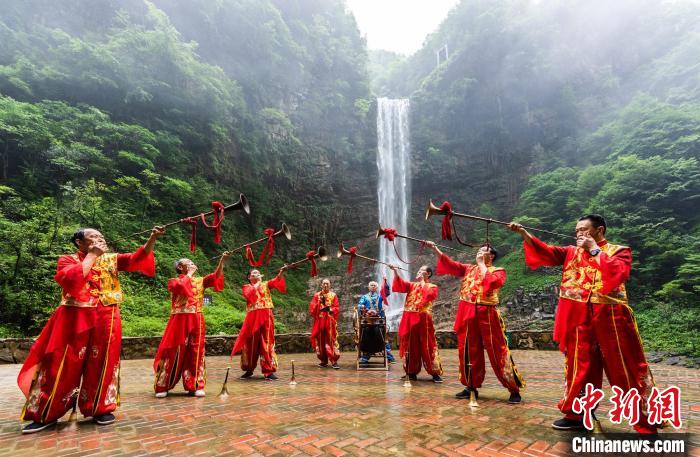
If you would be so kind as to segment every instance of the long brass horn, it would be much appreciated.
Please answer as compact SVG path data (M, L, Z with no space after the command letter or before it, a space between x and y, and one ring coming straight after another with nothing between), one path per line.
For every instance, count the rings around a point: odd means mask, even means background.
M314 255L314 257L324 261L328 260L328 256L325 247L320 246ZM287 269L295 268L300 265L310 260L305 257L305 258L292 263L286 265Z
M230 205L224 206L224 211L231 210L242 210L245 214L250 215L250 209L248 201L244 194L240 193L238 201ZM122 241L129 238L140 235L150 233L152 229L150 229L130 234L126 236L113 241L114 242ZM164 224L158 224L162 227L165 228L181 223L182 219L181 219ZM193 217L208 216L214 214L214 210L212 210Z
M396 233L395 236L401 238L418 242L423 243L428 240L424 240L413 237L403 235ZM435 243L435 247L436 246L442 249L450 250L458 252L466 252L449 246L447 246ZM376 233L376 238L386 235L386 229L381 227L380 224Z
M474 220L506 226L510 225L511 223L489 218L461 213L455 212L453 210L452 215L456 217L464 218ZM433 204L432 200L429 200L426 210L425 220L434 215L446 215L447 211L441 209ZM575 238L572 236L558 233L542 229L523 226L524 229L548 234L565 238Z
M338 249L337 254L338 259L343 256L348 256L353 255L356 257L364 259L374 263L379 263L391 267L395 267L402 270L407 271L406 269L381 261L377 259L362 255L357 253L353 254L348 250L344 246L342 242L341 242Z
M287 240L291 240L292 236L291 231L288 226L283 222L280 230L276 231L272 236L276 238L277 237L284 235ZM242 245L233 249L229 249L228 252L231 254L239 251L243 249L247 246L251 246L268 240L268 237L264 237L259 239ZM218 255L209 259L212 260L219 258L222 255Z

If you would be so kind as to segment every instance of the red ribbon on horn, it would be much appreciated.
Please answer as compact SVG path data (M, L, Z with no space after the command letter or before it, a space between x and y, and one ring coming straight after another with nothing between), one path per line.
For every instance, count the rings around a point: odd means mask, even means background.
M388 307L388 295L390 295L390 288L387 282L386 278L383 278L380 289L380 295L382 298L382 306L385 311Z
M317 266L315 258L316 252L312 250L312 251L307 252L306 257L306 258L310 260L311 266L310 276L313 277L317 276Z
M197 219L193 217L188 217L180 220L181 223L191 225L191 230L190 243L189 248L190 252L195 252L196 248L196 233Z
M446 212L442 221L441 236L443 240L452 240L452 221L453 213L451 205L447 200L439 207L441 211Z
M204 226L213 230L214 234L214 241L217 245L221 243L221 225L224 218L225 205L218 201L213 201L211 205L214 216L212 225L207 224L204 214L200 214L201 220Z
M246 245L245 257L248 261L251 267L259 267L263 265L268 265L270 260L274 253L274 236L275 230L272 228L266 228L263 233L268 236L268 239L259 259L256 262L250 245Z
M394 240L397 235L397 230L393 228L385 228L384 231L384 237L389 241L394 241Z
M356 255L358 250L356 246L354 246L349 249L348 250L350 257L348 263L347 269L347 273L352 273L353 269L353 261Z

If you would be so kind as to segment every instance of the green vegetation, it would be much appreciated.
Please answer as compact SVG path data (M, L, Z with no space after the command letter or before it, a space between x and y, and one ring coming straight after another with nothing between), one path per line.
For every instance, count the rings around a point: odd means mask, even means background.
M334 206L340 216L323 215L334 227L316 231L318 214L305 208L322 202L315 193L324 188L346 193L355 172L357 161L367 157L374 138L365 47L353 20L339 1L157 1L61 0L53 2L9 0L0 11L0 277L0 335L37 334L59 299L59 289L52 279L58 254L73 251L66 239L79 226L100 228L111 241L156 224L208 210L211 200L233 203L243 191L251 201L252 215L227 214L222 238L228 247L261 237L262 227L290 223L295 243L277 243L277 259L264 273L272 276L283 262L298 259L310 248L340 236L345 225L342 201ZM190 255L205 274L216 266L209 258L224 248L213 244L207 230L200 227L198 252L188 254L188 230L175 226L157 243L157 279L122 274L127 299L122 308L125 335L159 334L168 317L167 281L173 260ZM235 332L242 322L244 302L239 292L248 265L238 257L227 266L227 285L206 313L210 333ZM306 270L289 272L290 295L277 297L278 306L299 306L304 298ZM118 251L132 250L146 239L133 238L114 243Z

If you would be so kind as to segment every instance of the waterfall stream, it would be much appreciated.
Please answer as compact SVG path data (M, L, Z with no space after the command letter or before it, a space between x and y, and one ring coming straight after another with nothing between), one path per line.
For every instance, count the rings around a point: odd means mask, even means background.
M377 112L377 137L378 149L377 153L378 183L377 188L379 215L379 223L383 227L395 228L400 234L407 234L407 220L410 208L411 193L410 172L409 99L397 99L379 98ZM389 298L389 308L387 312L387 321L391 330L396 330L402 313L405 294L393 293ZM386 239L380 238L379 260L399 266L407 267L398 258L394 248ZM396 238L394 242L400 257L406 260L409 256L407 240ZM385 274L390 284L392 280L392 273L386 266L377 264L377 274L380 279ZM409 279L408 272L401 272L403 279Z

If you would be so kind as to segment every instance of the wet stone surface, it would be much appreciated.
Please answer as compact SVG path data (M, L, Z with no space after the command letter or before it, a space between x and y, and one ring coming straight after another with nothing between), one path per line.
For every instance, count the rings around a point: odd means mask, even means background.
M121 382L122 406L116 413L117 422L110 426L99 427L90 422L81 422L74 431L64 422L54 429L26 436L20 434L19 416L24 400L15 382L20 365L0 365L0 455L281 455L422 455L426 456L497 455L565 455L571 435L551 430L550 423L561 416L555 406L563 390L563 357L555 351L514 350L513 356L528 384L521 405L507 405L508 395L489 370L480 393L478 409L471 409L466 401L453 398L461 388L457 379L456 350L445 350L441 352L445 373L445 384L433 384L423 371L410 389L403 387L401 365L392 365L390 372L356 372L353 353L344 352L340 360L341 370L319 369L313 353L280 355L279 382L265 382L258 371L251 380L241 380L237 357L228 386L230 395L225 401L218 398L229 359L225 357L207 357L207 397L199 399L184 395L180 386L166 399L154 399L152 389L151 359L123 361ZM655 377L661 388L673 384L681 387L683 430L698 434L700 411L700 370L665 364L653 365ZM608 419L610 389L605 387L606 398L597 413L606 431L628 432L630 427L612 425ZM297 386L289 386L292 358L295 362ZM689 455L698 455L697 447Z

